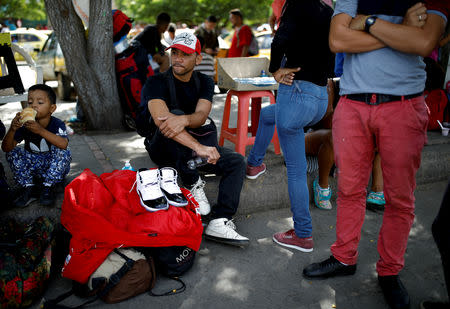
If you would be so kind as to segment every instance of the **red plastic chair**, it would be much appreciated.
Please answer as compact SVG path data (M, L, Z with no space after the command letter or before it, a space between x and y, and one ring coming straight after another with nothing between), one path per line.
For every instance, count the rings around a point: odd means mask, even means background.
M245 156L245 150L247 145L253 145L254 143L258 125L262 99L264 97L269 97L270 101L270 104L275 104L275 98L271 90L249 91L241 91L229 90L227 94L223 115L221 131L218 145L223 146L225 138L235 144L235 151ZM230 128L229 123L231 108L231 100L232 96L236 96L238 99L238 111L237 128ZM276 154L280 154L280 147L277 133L275 128L275 132L272 141L274 148ZM248 125L250 101L251 103L251 126ZM248 132L252 133L251 137L248 136Z

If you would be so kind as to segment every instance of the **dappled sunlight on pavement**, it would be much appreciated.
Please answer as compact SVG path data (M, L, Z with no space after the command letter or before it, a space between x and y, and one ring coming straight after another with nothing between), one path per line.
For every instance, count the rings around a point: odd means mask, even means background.
M215 288L216 292L225 294L231 297L239 299L243 301L250 295L248 291L243 284L239 282L242 275L235 269L231 268L226 268L217 275L217 283L215 284Z

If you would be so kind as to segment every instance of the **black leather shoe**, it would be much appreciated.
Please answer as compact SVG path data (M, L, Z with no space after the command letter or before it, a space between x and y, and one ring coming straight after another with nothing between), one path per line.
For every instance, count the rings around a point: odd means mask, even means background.
M410 309L410 299L408 294L398 275L392 276L378 276L378 281L383 293L386 300L389 306L394 309Z
M345 265L340 262L331 255L330 258L326 260L319 263L314 263L304 268L303 273L304 276L311 279L322 279L335 276L342 276L353 275L357 269L356 265Z

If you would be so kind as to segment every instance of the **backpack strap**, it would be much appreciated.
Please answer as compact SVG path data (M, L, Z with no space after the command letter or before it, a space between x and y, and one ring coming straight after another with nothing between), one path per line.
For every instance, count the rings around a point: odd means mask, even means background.
M110 277L105 287L97 294L97 298L100 298L106 295L114 286L118 284L120 280L133 266L135 262L135 261L129 258L115 248L114 252L120 256L126 261L118 271L112 275Z
M93 298L77 306L73 307L61 305L57 304L75 293L73 288L69 291L64 293L52 300L44 301L42 309L74 309L81 308L89 304L94 302L107 294L134 265L135 261L129 258L123 254L115 248L114 252L120 256L126 261L119 270L110 277L107 283L104 288L99 291Z

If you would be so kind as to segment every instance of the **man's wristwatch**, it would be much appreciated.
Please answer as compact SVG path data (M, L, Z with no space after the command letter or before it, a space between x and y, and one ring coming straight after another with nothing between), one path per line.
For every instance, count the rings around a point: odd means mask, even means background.
M377 16L372 15L367 18L366 19L364 29L365 32L369 33L370 29L371 26L376 22Z

